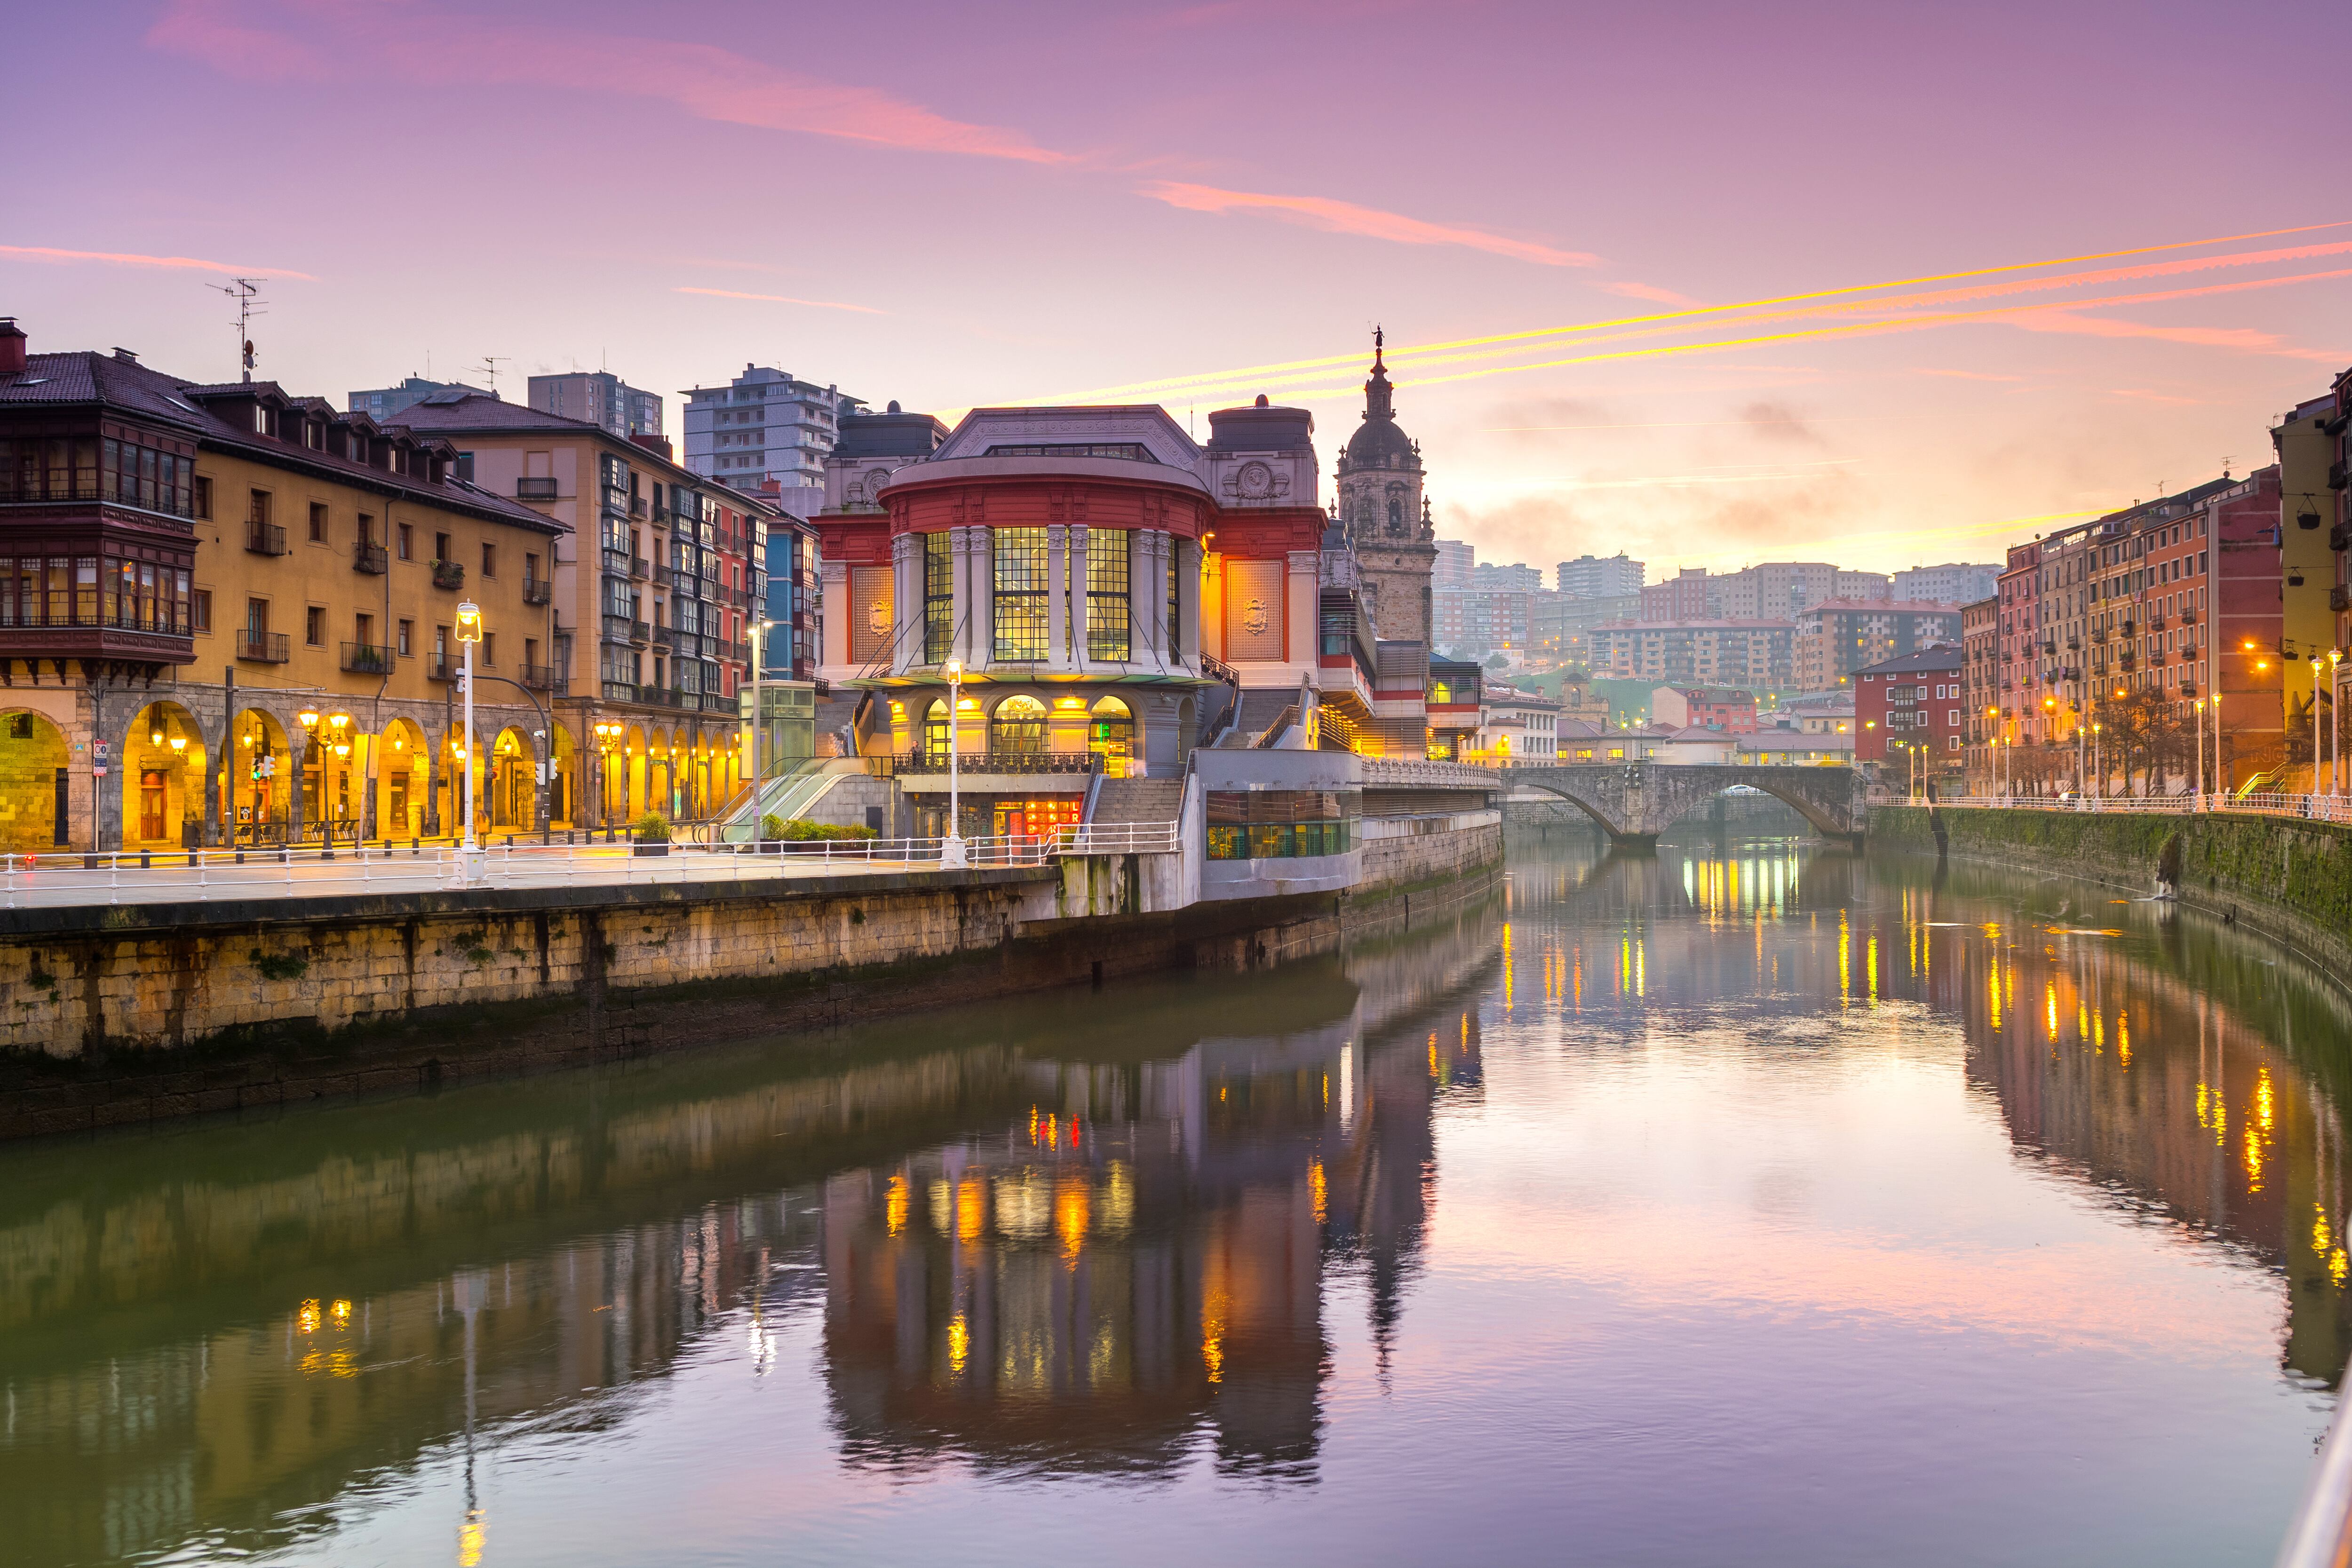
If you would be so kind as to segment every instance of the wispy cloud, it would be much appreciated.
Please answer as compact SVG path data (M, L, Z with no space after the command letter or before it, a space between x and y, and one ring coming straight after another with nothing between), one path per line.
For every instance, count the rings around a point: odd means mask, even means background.
M1634 281L1603 282L1596 286L1603 291L1616 296L1667 305L1686 307L1699 305L1700 301L1664 287Z
M539 86L656 99L703 120L836 138L898 149L1055 163L1072 162L1068 155L1040 148L1017 131L956 120L882 92L790 72L718 47L520 24L501 24L405 6L283 6L257 15L226 0L172 0L145 37L150 45L203 60L229 74L251 79L329 78L368 68L423 86ZM306 26L323 36L324 48L303 33Z
M1914 374L1979 382L2005 383L2021 382L2024 377L1949 369L1914 367L1910 372Z
M312 275L290 269L245 267L201 258L0 245L0 257L49 263L92 263L205 271L226 275L237 275L316 281Z
M796 306L879 315L887 313L876 308L849 303L811 299L776 295L685 286L677 286L672 291L683 294L750 301L781 303Z
M1567 251L1471 227L1438 224L1328 198L1242 192L1191 183L1161 181L1144 185L1139 193L1186 210L1212 213L1258 212L1319 229L1411 245L1463 246L1545 266L1582 267L1599 265L1599 257L1588 253Z

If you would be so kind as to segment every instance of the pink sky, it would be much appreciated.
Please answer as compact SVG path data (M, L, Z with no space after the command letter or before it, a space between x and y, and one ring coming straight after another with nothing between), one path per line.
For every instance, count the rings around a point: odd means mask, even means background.
M916 409L1087 396L1160 398L1181 418L1264 392L1314 408L1327 462L1358 416L1362 344L1376 319L1390 329L1402 422L1423 443L1441 528L1506 561L1630 549L1661 568L1799 555L1878 568L1996 556L2004 540L2268 457L2267 423L2352 361L2352 194L2333 155L2352 15L2340 5L1616 6L1366 4L832 7L152 0L29 10L14 19L0 141L25 154L0 232L0 301L42 349L126 347L192 378L235 374L229 308L205 287L246 269L270 278L260 373L332 398L416 371L471 380L601 364L665 394L761 362Z

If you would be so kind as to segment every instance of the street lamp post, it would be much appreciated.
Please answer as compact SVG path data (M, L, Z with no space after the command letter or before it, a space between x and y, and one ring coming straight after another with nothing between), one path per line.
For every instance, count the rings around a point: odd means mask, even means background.
M763 746L766 716L763 701L764 650L766 634L774 622L763 617L751 622L752 688L753 816L753 835L755 840L761 836L764 814L763 789L764 781Z
M2315 652L2308 659L2313 683L2313 700L2311 709L2313 754L2308 794L2315 795L2321 792L2319 783L2322 757L2319 708L2321 657Z
M950 686L948 726L950 789L949 829L942 843L941 862L942 868L961 868L967 864L967 848L960 831L960 692L963 668L960 660L949 659L943 667Z
M2197 808L2201 810L2206 808L2205 792L2204 716L2206 699L2200 697L2193 704L2196 712L2197 732L2196 754L2197 758L2196 796Z
M2341 758L2340 754L2340 728L2337 716L2339 689L2337 680L2337 668L2343 656L2342 649L2331 648L2327 655L2329 669L2329 724L2330 733L2329 750L2330 763L2328 793L2333 797L2340 792Z
M469 859L477 851L475 798L472 776L474 750L474 645L482 639L483 628L480 609L468 600L456 607L457 632L462 653L461 689L463 700L464 745L460 758L460 777L463 804L463 848Z

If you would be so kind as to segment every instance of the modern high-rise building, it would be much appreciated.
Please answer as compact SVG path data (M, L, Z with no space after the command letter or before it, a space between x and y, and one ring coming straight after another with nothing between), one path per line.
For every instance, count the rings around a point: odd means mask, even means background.
M630 386L610 371L572 372L529 377L528 398L530 408L596 425L624 441L641 435L658 438L663 435L663 413L660 395Z
M1631 559L1622 551L1612 558L1599 558L1589 554L1556 564L1555 574L1557 591L1580 598L1614 598L1638 593L1644 584L1645 565L1643 561Z
M780 486L782 506L797 516L813 517L824 507L824 462L838 439L840 416L863 409L863 400L843 395L835 384L820 386L772 368L751 363L729 386L685 391L685 464L690 470L746 490L771 480Z
M1483 593L1532 593L1543 590L1541 570L1521 563L1505 565L1495 563L1480 563L1474 568L1472 591Z
M347 411L364 413L380 423L395 423L397 413L432 395L446 392L487 396L494 394L459 383L443 383L412 374L392 387L351 392L347 395Z
M1476 562L1476 548L1466 541L1440 539L1434 541L1438 554L1432 581L1433 593L1465 593L1472 591Z
M1892 574L1892 598L1897 601L1927 601L1969 604L1992 596L2004 567L1996 564L1949 563L1938 566L1916 568Z

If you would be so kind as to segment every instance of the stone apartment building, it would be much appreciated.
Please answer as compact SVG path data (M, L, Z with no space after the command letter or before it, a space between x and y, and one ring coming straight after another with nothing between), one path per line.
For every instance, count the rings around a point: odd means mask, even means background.
M765 567L778 529L802 535L801 559L814 563L814 532L766 497L746 495L697 476L669 456L668 444L647 435L624 440L601 426L476 394L436 394L407 411L410 427L449 442L472 481L563 526L565 547L554 568L552 656L562 687L560 743L589 754L588 821L625 822L650 810L686 819L709 815L731 797L751 769L743 751L740 692L749 674L752 635L768 601Z

